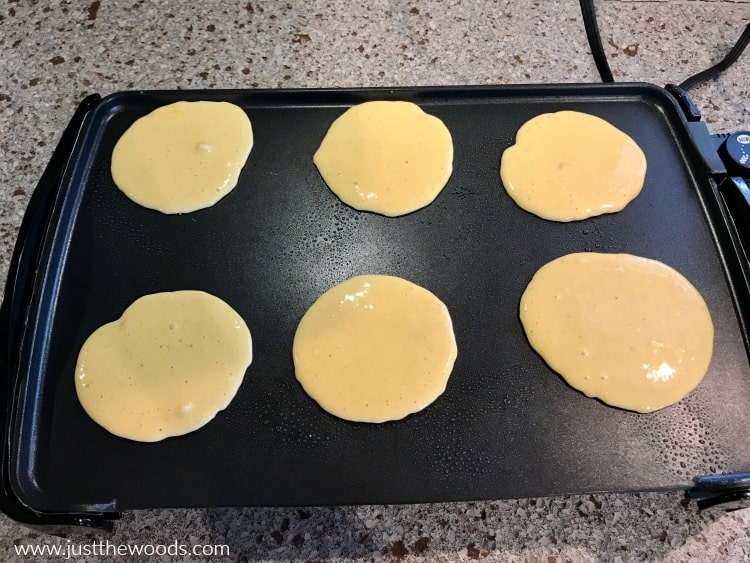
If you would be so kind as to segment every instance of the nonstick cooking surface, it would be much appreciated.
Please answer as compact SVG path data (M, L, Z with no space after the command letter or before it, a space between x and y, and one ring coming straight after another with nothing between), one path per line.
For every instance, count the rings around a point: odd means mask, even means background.
M571 493L689 487L694 476L750 469L750 386L748 359L717 249L701 201L707 191L692 159L684 126L665 91L646 85L459 88L333 91L126 92L103 100L88 118L51 221L51 234L43 251L27 335L12 452L12 482L20 499L35 509L50 511L239 505L301 505L422 502L538 496ZM611 408L568 387L528 345L518 318L519 298L537 268L560 255L581 251L625 252L659 260L681 271L706 298L717 332L712 364L702 384L683 402L650 415ZM244 317L253 335L254 360L234 401L205 427L188 435L150 444L118 439L90 420L75 398L74 370L79 349L92 330L119 317L129 304L146 293L198 288L223 298ZM459 354L446 391L432 406L401 421L375 425L347 422L329 415L307 396L294 378L291 345L298 320L321 293L347 277L368 273L397 275L424 286L446 303L454 323ZM498 173L500 156L525 121L539 114L567 109L601 116L634 138L648 157L645 189L623 212L567 224L545 221L518 208L503 190ZM236 189L212 208L170 217L136 205L115 188L109 169L113 144L135 119L173 100L229 100L248 111L256 141ZM454 138L454 175L431 206L398 219L358 212L341 203L324 184L311 159L331 122L350 105L372 99L410 99L443 120Z

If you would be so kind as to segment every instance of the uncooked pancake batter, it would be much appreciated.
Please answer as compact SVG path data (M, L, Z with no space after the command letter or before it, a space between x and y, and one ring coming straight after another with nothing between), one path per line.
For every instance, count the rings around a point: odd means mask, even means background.
M620 211L639 194L643 186L646 169L646 158L639 146L627 135L604 120L595 116L573 111L562 111L540 115L525 123L518 131L515 144L504 151L501 159L500 176L507 192L520 207L545 219L565 222L584 219L592 216Z
M680 273L660 262L625 254L575 253L553 260L538 270L521 298L520 317L529 342L542 358L572 386L590 397L596 397L613 406L640 412L651 412L679 401L698 385L708 369L713 347L713 326L708 309L701 295Z
M343 419L374 423L400 419L426 407L444 392L456 357L457 351L451 320L446 306L428 290L398 277L378 275L356 276L328 290L313 304L300 321L294 338L293 353L296 376L306 392L325 410Z
M196 102L181 101L161 107L136 121L119 139L113 151L111 166L112 176L119 189L138 204L167 214L186 213L212 206L231 191L237 184L240 173L253 146L253 134L250 120L241 108L231 103L202 101Z
M391 217L407 214L430 204L445 186L452 172L453 147L450 132L440 119L426 113L418 106L410 102L394 101L373 101L352 107L334 121L314 156L314 162L327 185L346 204L356 209L374 212Z
M92 419L113 434L138 441L151 442L194 431L212 420L217 412L227 407L235 395L252 360L251 336L243 318L221 299L201 291L177 291L146 295L133 302L118 320L104 325L91 334L80 351L75 376L76 391L82 406Z

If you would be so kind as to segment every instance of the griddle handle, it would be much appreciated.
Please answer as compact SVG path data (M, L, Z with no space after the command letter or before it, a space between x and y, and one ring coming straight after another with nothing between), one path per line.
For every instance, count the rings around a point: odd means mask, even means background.
M693 101L685 90L679 86L672 84L667 84L665 88L675 99L683 112L688 122L696 122L701 120L701 113Z
M696 500L699 510L704 510L709 508L716 507L729 511L750 507L750 473L733 473L729 474L708 475L695 478L695 486L687 491L687 497Z
M744 251L746 260L750 260L750 187L745 179L738 177L728 177L720 184L719 189L730 215L739 239Z
M25 316L31 296L31 287L47 225L60 185L86 116L102 100L98 94L93 94L83 100L72 117L50 159L30 199L20 227L13 255L10 264L3 300L0 306L0 410L0 432L3 438L0 462L0 510L11 518L30 527L54 534L65 534L81 527L110 530L116 514L55 514L39 513L24 505L14 494L9 479L11 421L14 407L19 348L25 321Z

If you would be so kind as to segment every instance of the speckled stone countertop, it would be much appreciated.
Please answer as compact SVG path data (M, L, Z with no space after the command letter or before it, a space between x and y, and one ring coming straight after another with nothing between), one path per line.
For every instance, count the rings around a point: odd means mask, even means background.
M324 87L579 82L595 82L599 79L586 43L577 2L570 0L385 1L349 2L318 0L300 3L254 0L235 3L167 1L22 2L11 0L0 7L0 154L0 279L4 280L20 222L30 195L77 103L90 92L105 94L132 89ZM369 560L373 559L450 561L482 558L497 561L742 561L750 559L750 510L699 513L677 493L605 494L520 500L408 506L358 506L345 508L148 510L125 513L108 540L118 544L227 544L231 560ZM601 31L616 81L647 81L660 85L681 80L721 59L750 19L750 3L739 1L633 1L597 0ZM714 133L750 129L749 53L718 79L697 87L691 94ZM65 545L66 541L33 532L0 515L0 560L34 560L16 555L17 545ZM71 543L91 543L91 536L69 536ZM115 560L112 556L79 560Z

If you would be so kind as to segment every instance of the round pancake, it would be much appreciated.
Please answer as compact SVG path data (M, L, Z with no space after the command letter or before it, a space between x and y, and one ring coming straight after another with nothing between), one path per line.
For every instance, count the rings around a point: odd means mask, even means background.
M520 318L530 343L543 359L573 387L610 405L639 412L652 412L679 401L698 385L708 369L713 349L713 326L708 309L701 295L679 272L658 261L625 254L575 253L553 260L538 270L523 294L520 305Z
M501 158L500 175L506 191L520 207L545 219L566 222L620 211L639 194L643 186L646 170L646 158L639 146L627 135L604 120L592 115L571 111L540 114L525 123L518 131L515 144L504 151Z
M349 109L333 122L314 156L314 162L327 185L344 203L358 210L369 211L392 217L407 214L430 204L445 186L452 172L453 147L450 132L440 119L426 113L414 103L399 101L374 101L360 104Z
M444 392L457 354L457 350L450 317L446 306L428 290L398 277L378 275L366 275L351 278L331 288L318 298L301 319L294 338L293 353L296 377L306 392L324 409L334 415L347 420L375 423L401 419L426 407Z
M166 214L187 213L212 206L234 189L253 145L253 134L250 120L241 108L231 103L202 101L196 102L181 101L161 107L134 122L119 139L112 153L111 170L115 184L128 197L142 206L160 211Z
M252 348L250 332L242 318L227 304L217 297L201 291L177 291L146 295L133 302L118 320L103 325L89 336L79 353L75 375L75 386L80 403L91 418L113 434L136 441L152 442L194 431L212 420L219 411L227 407L235 395L252 360Z

